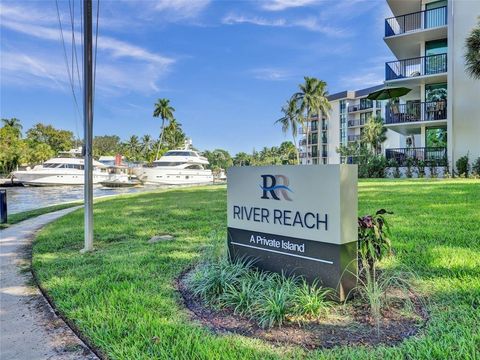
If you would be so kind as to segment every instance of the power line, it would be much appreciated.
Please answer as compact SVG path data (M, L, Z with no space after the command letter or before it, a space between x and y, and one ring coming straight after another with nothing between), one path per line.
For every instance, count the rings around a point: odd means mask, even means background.
M74 100L75 105L78 112L80 115L80 112L78 104L72 79L72 76L70 72L69 63L66 49L63 31L58 4L58 0L55 0L57 13L57 17L58 19L61 36L62 46L63 46L64 58L67 70L69 80Z

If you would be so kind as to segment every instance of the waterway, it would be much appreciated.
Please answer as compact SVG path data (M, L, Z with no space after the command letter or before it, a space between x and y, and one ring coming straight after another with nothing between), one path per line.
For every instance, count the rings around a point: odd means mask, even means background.
M61 203L79 200L83 200L83 186L60 186L56 187L16 187L6 188L7 192L7 201L8 213L11 214L44 207ZM99 197L111 195L133 193L148 191L158 188L146 186L141 187L123 188L106 188L98 185L94 187L94 197Z

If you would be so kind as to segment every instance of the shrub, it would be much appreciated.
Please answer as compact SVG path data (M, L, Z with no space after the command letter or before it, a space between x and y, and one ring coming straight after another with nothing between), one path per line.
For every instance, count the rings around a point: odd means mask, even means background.
M480 176L480 157L479 157L473 162L472 167L472 171L475 176Z
M405 174L407 178L412 178L413 174L412 169L412 165L413 167L414 162L412 158L407 158L406 161L406 170Z
M333 290L326 288L321 288L316 281L310 286L304 280L301 285L297 287L294 296L293 313L298 316L304 317L310 319L318 319L323 315L327 314L331 306L330 302L326 300L327 296L331 294Z
M236 286L239 282L242 275L246 274L252 265L252 263L240 260L230 262L226 257L224 260L208 262L199 266L197 270L187 280L194 295L199 297L207 303L212 304L217 304L224 292L231 286Z
M417 160L416 163L417 172L417 176L420 178L424 178L425 174L425 169L426 165L425 161L421 160Z
M389 238L389 226L384 217L385 214L393 214L383 209L376 211L375 215L369 215L359 218L358 219L358 231L359 251L360 259L366 261L370 268L373 268L374 264L382 259L386 255L391 253L391 242Z
M276 325L281 327L285 321L289 311L293 296L290 288L282 286L273 286L261 293L256 305L255 317L257 318L258 322L261 327L272 327Z
M281 326L290 318L294 318L298 321L320 317L327 314L331 304L326 298L331 290L320 287L316 282L311 286L306 283L304 279L298 277L260 271L253 268L251 262L238 261L231 263L225 259L218 262L208 261L198 266L190 275L187 280L187 285L195 296L199 298L208 306L231 309L235 313L257 321L260 326L265 327Z
M438 172L437 167L439 164L440 163L432 159L429 164L429 172L430 178L437 178L438 176Z
M387 165L387 162L384 156L380 155L369 155L359 167L360 167L360 173L361 177L368 178L384 178Z
M468 154L464 156L459 158L456 162L456 164L457 174L460 176L468 177L469 175L470 166L469 161Z

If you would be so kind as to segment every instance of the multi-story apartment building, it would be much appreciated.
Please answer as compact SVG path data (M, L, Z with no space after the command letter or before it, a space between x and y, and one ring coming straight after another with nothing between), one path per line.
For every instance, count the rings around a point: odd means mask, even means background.
M341 145L346 146L351 142L355 142L360 140L365 125L369 117L378 115L385 119L385 108L384 101L373 101L366 98L370 93L383 88L383 84L377 86L355 91L344 91L330 95L328 99L331 105L331 110L327 117L323 114L321 120L316 116L312 118L308 130L308 145L306 136L307 130L306 126L302 131L303 138L300 141L302 164L335 164L349 162L355 159L345 159L341 157L337 150ZM387 139L383 147L395 148L400 146L400 134L389 130L387 133Z
M381 114L388 129L387 140L383 145L384 154L389 159L395 159L403 166L409 158L442 164L447 161L453 167L457 159L468 153L471 159L476 159L480 154L480 81L471 79L465 71L465 39L476 25L480 10L480 0L386 0L394 16L385 19L385 29L384 40L396 59L385 64L385 84L356 91L345 91L328 96L333 109L328 116L312 119L308 144L306 136L300 140L302 164L321 164L346 162L350 159L342 159L337 151L340 145L347 145L349 141L359 141L366 120L370 115ZM405 87L411 89L408 94L399 98L381 102L367 100L368 94L384 87Z
M396 59L385 64L385 87L406 87L412 90L406 95L388 102L385 112L385 123L388 129L402 135L399 148L386 148L386 158L393 158L402 164L408 157L427 161L447 159L452 167L458 158L469 153L471 158L480 157L480 109L478 103L480 99L480 81L471 79L465 71L465 40L471 30L477 23L477 18L480 14L480 1L468 0L386 0L394 16L385 20L385 29L384 40Z

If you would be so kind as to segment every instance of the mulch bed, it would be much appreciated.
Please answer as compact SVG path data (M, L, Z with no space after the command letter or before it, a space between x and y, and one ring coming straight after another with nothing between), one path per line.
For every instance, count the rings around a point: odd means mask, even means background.
M275 327L267 329L263 329L250 319L233 314L233 311L212 309L204 305L201 300L192 295L184 281L188 273L184 273L180 278L176 280L175 286L181 295L183 304L190 314L191 319L199 322L214 332L220 334L233 333L264 340L277 345L298 345L306 349L331 348L336 346L357 345L396 345L406 338L415 335L424 326L427 319L427 312L423 303L416 294L410 294L417 318L402 316L398 310L394 308L382 313L383 317L380 326L379 333L371 320L366 306L335 306L336 314L323 321L313 321L306 323L289 322L281 327Z

